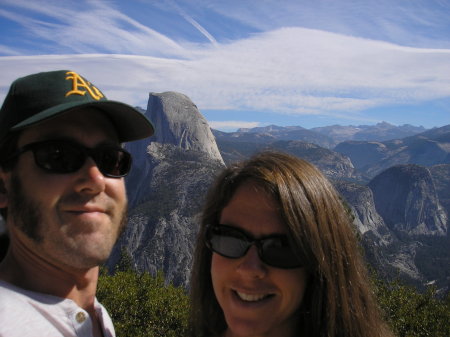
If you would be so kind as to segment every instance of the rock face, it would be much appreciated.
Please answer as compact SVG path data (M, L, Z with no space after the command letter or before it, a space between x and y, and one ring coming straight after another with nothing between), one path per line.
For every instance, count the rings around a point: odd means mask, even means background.
M429 168L432 177L434 182L439 199L441 204L445 209L448 215L450 215L450 164L442 164L440 165L436 165Z
M224 162L246 159L255 152L266 149L281 150L303 158L313 163L330 178L347 203L354 216L354 223L359 233L367 258L380 274L390 278L401 277L419 285L437 280L436 285L441 289L448 288L450 255L448 251L448 225L450 173L449 164L439 165L428 168L416 165L403 165L392 167L375 177L366 185L368 179L359 173L347 156L308 142L297 140L282 140L287 134L299 137L306 134L302 128L278 128L273 126L256 130L242 130L233 135L222 135L216 130L217 144L206 121L186 95L170 92L158 94L151 93L146 114L156 125L156 134L151 138L127 144L127 148L133 155L133 169L126 179L129 204L129 223L108 261L109 267L114 267L125 252L131 256L137 270L154 272L162 270L167 280L177 285L188 286L193 251L203 199L213 179L224 167ZM377 170L382 168L384 163L401 162L416 158L433 159L426 153L428 146L418 150L417 144L432 142L441 149L446 149L449 133L445 127L409 139L381 142L356 142L360 155L365 156L357 166L373 167L380 164Z
M381 161L369 167L365 168L365 173L372 177L377 174L390 167L403 164L415 164L425 166L431 166L441 164L450 163L450 143L442 143L436 140L421 138L415 138L410 140L404 140L397 142L396 147L392 147L392 143L387 145L391 147L391 149L387 157Z
M357 169L361 169L363 171L368 168L387 158L390 153L388 148L384 144L380 142L370 141L344 141L336 146L334 149L335 151L340 153L351 158L352 162Z
M450 164L450 124L443 127L432 129L417 135L401 139L380 142L368 141L346 141L339 144L335 147L335 151L339 152L349 157L357 168L364 174L372 178L392 166L404 164L415 164L429 167L441 164Z
M132 257L137 270L155 273L160 270L164 272L166 280L178 285L188 286L193 249L198 228L198 219L206 192L215 176L224 166L208 125L195 106L185 95L172 93L150 94L147 115L156 125L156 135L148 139L128 144L127 148L133 155L133 168L126 180L129 202L129 220L127 228L116 245L107 265L112 268L118 263L124 250Z
M283 151L302 158L314 164L325 174L330 178L339 179L343 179L360 181L367 179L357 171L355 169L349 158L344 155L322 147L315 144L302 141L292 140L287 141L285 140L274 141L267 143L237 141L233 141L219 137L217 141L221 154L226 164L228 164L248 158L253 154L259 151L266 150L274 150Z
M277 141L266 147L271 148L289 153L302 158L314 164L328 177L332 179L363 180L363 177L355 169L349 158L341 154L319 146L318 145L301 141Z
M354 224L359 233L360 243L364 249L364 254L367 261L377 270L378 274L388 278L399 277L399 272L403 278L414 279L422 279L413 262L406 259L409 263L399 263L397 257L398 248L391 249L398 246L398 241L393 233L386 225L381 216L377 213L372 191L367 186L340 180L342 181L333 181L334 186L346 202L353 214L354 218Z
M392 229L416 235L445 235L447 231L447 216L439 201L437 194L430 172L427 168L410 164L395 166L385 171L370 181L368 185L373 192L375 202L378 213L382 216L387 225Z
M236 132L226 133L214 130L214 134L218 141L246 142L269 143L279 140L294 140L313 143L326 148L334 147L334 141L326 135L311 131L299 126L279 127L281 126L269 125L271 126L240 129Z
M421 262L425 259L419 257L425 255L428 262L447 259L447 257L442 255L430 254L429 249L424 246L421 241L417 241L417 236L413 237L405 234L400 241L396 232L390 229L382 218L378 213L375 206L375 201L371 189L367 186L357 184L344 181L335 181L334 184L337 189L345 200L355 216L354 223L360 234L360 243L364 249L364 253L367 260L375 269L379 275L387 279L395 279L399 277L404 280L416 285L419 287L431 280L436 280L436 276L440 273L425 267ZM441 289L446 289L445 276L440 278L438 283ZM444 243L437 242L436 250L442 249L445 244L445 238Z
M317 127L310 130L324 134L325 134L334 139L336 143L349 140L360 141L382 141L402 138L414 135L425 131L424 127L417 127L410 125L395 126L386 122L382 122L371 126L366 125L352 126L345 126L335 125L323 127Z
M375 204L372 191L366 186L344 181L335 181L333 184L338 191L345 199L355 215L355 224L359 232L363 235L370 235L371 238L376 246L385 246L392 242L392 236L383 219L376 211Z
M326 148L331 148L343 141L353 140L366 141L382 141L407 137L425 131L424 127L417 127L409 125L395 126L385 122L374 125L344 126L336 125L306 129L300 126L280 126L272 125L261 127L247 128L243 128L231 133L225 133L214 130L217 139L239 141L243 142L254 141L260 142L282 140L295 140L313 143Z
M395 126L389 123L385 122L381 122L371 127L364 127L358 132L354 136L353 140L366 140L371 141L376 140L381 141L394 139L403 138L425 131L424 127L415 127L411 125L406 124L401 126Z
M150 139L150 141L165 144L173 144L181 149L198 151L207 153L210 158L223 162L214 137L205 118L201 115L196 106L188 97L182 94L174 92L167 92L163 93L150 93L147 109L147 111L151 111L152 120L157 131Z

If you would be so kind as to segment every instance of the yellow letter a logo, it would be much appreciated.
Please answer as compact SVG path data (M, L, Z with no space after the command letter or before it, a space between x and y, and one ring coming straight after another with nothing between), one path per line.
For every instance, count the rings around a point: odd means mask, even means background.
M87 93L94 99L98 100L104 96L101 91L94 86L89 82L85 81L80 75L75 72L67 72L66 80L72 80L72 90L68 91L65 96L76 94L83 96ZM86 90L81 90L84 88Z

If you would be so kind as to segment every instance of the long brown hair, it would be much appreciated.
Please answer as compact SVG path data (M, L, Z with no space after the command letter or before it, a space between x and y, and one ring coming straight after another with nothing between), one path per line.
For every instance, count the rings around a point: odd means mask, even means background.
M281 216L285 223L297 253L303 260L310 276L304 298L298 314L301 328L300 335L315 337L383 337L392 335L382 320L371 291L365 264L361 255L349 214L338 194L331 184L315 166L301 159L280 152L262 152L243 162L226 168L218 177L208 194L202 216L195 253L190 285L191 289L191 334L196 337L220 335L227 327L223 313L214 295L210 272L212 252L205 246L205 233L206 225L218 222L223 208L227 205L237 188L245 181L252 180L278 203Z

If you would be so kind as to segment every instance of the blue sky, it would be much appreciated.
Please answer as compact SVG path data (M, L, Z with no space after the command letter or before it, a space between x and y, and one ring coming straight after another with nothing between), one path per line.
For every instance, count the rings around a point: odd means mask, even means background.
M124 1L48 0L0 0L0 101L4 99L10 83L18 77L35 72L59 69L70 69L79 72L100 88L109 98L146 108L149 92L178 91L190 97L213 128L230 132L238 128L271 125L298 125L308 128L335 124L346 125L369 125L384 121L397 125L410 124L428 128L450 124L450 0L291 0L147 0Z

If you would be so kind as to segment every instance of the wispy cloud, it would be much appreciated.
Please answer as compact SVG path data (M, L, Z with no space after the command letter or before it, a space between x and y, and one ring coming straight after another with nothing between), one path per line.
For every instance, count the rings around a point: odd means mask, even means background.
M284 1L281 7L279 0L267 0L258 2L256 7L252 1L231 0L227 1L213 0L208 2L208 7L222 16L230 18L261 31L267 31L285 27L300 27L333 32L345 35L386 41L406 46L430 48L450 48L449 25L448 14L450 10L450 2L438 0L400 1L385 0L356 2L349 0L332 1L328 0L306 1ZM180 0L181 2L203 4L204 0Z
M287 115L307 115L374 120L360 113L366 109L395 104L415 104L435 99L450 97L450 49L414 48L378 40L352 36L343 28L346 33L332 33L325 30L296 27L279 28L263 31L271 26L267 23L265 28L258 20L266 20L272 15L271 25L278 26L277 21L293 22L287 11L299 11L289 6L298 6L297 2L292 2L281 11L275 6L278 16L269 13L268 1L261 2L252 14L247 2L238 1L228 15L261 29L260 33L238 40L219 43L198 21L180 7L178 13L207 38L206 43L194 43L166 36L126 15L108 2L86 1L81 7L75 2L48 2L17 0L4 0L7 6L0 11L0 15L19 24L27 30L30 40L39 39L51 41L53 54L63 55L0 57L0 99L5 95L10 82L19 76L38 71L57 69L71 69L81 72L101 88L111 98L122 100L133 105L145 106L149 92L178 91L188 95L201 110L235 110L268 112ZM212 1L207 8L218 13L225 11L220 2ZM10 55L18 54L12 46L0 45L0 50ZM332 11L340 11L339 6L330 6L320 20L324 21ZM306 6L300 15L307 17L312 10ZM19 15L13 9L17 7L24 9ZM429 24L430 13L421 24ZM254 15L261 14L262 19Z
M76 6L65 6L58 2L25 1L19 0L10 3L11 8L20 7L24 14L19 15L9 10L0 11L0 15L18 23L26 29L31 37L51 41L55 53L96 53L100 52L109 53L117 53L158 56L181 57L188 57L187 50L172 39L150 28L123 14L118 10L101 1L88 1L84 3L85 7L80 9ZM36 15L46 19L36 18Z
M16 49L8 46L2 45L0 45L0 54L15 55L20 55L20 52Z
M5 81L9 73L30 70L71 66L94 75L104 85L127 102L135 104L145 100L147 91L179 91L189 96L201 109L267 111L285 114L336 115L357 113L364 109L388 104L417 102L450 96L450 50L439 50L408 48L386 43L299 28L289 28L262 34L217 48L204 50L193 60L183 60L164 58L116 55L72 56L29 58L0 58L0 67L6 70L0 81Z
M214 129L225 130L223 131L229 130L233 130L241 128L252 128L260 126L262 124L259 122L255 122L235 121L208 121L209 126Z
M178 5L173 1L171 0L166 0L166 4L167 2L171 7L175 9L179 15L180 15L210 41L212 45L217 46L218 46L218 44L216 40L206 29L190 16Z

